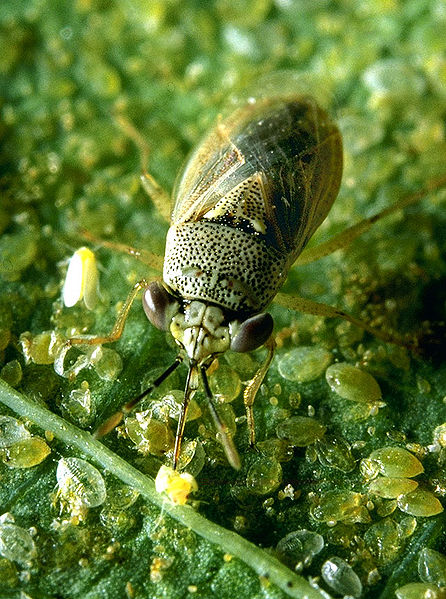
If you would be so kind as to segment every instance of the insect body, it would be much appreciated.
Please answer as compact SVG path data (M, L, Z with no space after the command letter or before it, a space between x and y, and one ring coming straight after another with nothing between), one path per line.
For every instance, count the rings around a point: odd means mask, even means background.
M212 131L191 158L176 190L176 201L167 238L164 266L164 283L183 298L208 301L240 316L249 316L263 310L272 300L285 279L289 268L316 229L325 218L338 192L342 170L342 148L340 135L336 127L310 97L265 99L248 105Z
M178 424L173 461L174 470L177 465L188 405L201 376L211 412L229 461L237 469L241 464L227 428L218 416L207 378L207 370L215 357L229 349L238 352L247 352L263 345L268 349L267 359L246 387L244 394L251 444L255 441L252 404L273 356L274 344L272 337L273 319L265 310L274 298L287 307L330 317L342 317L387 341L396 341L391 335L378 331L340 310L305 299L277 294L291 266L297 259L310 262L346 245L372 225L380 217L417 201L420 195L410 196L380 213L353 226L319 248L302 253L311 236L327 215L338 193L342 171L342 145L340 133L325 111L308 95L280 94L250 99L226 119L218 123L193 153L176 187L174 208L167 237L162 282L139 281L130 293L110 334L104 337L69 339L61 353L56 368L63 375L63 359L72 344L94 344L114 341L120 337L131 305L139 290L144 289L143 304L146 315L155 327L170 332L181 349L175 361L151 386L98 429L99 436L111 430L136 403L158 385L186 358L189 365L184 402ZM143 180L163 213L165 197L149 174L145 172ZM123 122L127 132L140 146L144 143L132 126Z
M157 283L151 284L145 293L144 302L146 313L154 325L170 331L189 359L191 374L199 367L207 389L206 370L215 357L230 348L239 352L249 351L269 341L273 326L272 317L263 311L272 300L287 276L288 269L327 214L338 192L342 169L342 147L340 134L325 112L309 97L279 98L259 100L242 108L212 131L192 156L177 187L171 226L167 235L163 274L164 287ZM184 414L179 422L176 453L184 424Z

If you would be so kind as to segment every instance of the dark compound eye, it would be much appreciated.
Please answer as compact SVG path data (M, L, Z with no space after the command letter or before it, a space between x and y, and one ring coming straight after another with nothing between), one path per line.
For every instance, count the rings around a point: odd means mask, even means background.
M249 352L259 347L265 343L272 333L274 323L272 316L268 313L260 313L242 322L238 331L234 338L231 341L230 349L236 352Z
M167 331L172 317L178 305L177 300L169 294L162 284L156 281L149 284L149 285L144 292L142 300L144 310L147 317L152 324L157 328L163 331Z

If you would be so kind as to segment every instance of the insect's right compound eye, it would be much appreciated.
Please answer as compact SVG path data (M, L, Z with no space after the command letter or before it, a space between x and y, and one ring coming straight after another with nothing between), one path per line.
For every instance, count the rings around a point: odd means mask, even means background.
M160 330L165 331L169 329L170 322L173 316L178 309L179 305L176 299L168 293L161 283L157 282L151 282L144 292L142 300L144 310L147 317L152 324Z
M272 333L274 323L272 316L268 313L262 313L251 317L241 323L239 328L235 335L231 341L230 350L237 352L248 352L258 348L266 342Z

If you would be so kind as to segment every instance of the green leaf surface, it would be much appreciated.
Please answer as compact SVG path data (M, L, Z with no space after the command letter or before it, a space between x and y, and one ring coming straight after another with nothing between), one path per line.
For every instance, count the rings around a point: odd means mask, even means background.
M53 433L55 437L67 445L77 449L109 473L136 490L148 502L161 508L163 512L203 539L216 547L218 553L224 551L230 556L244 562L260 577L264 579L266 584L270 581L286 592L291 597L306 597L313 599L322 596L307 581L297 576L275 558L233 532L215 524L207 520L191 507L184 507L171 504L160 494L156 491L153 481L85 432L19 394L0 380L0 400L20 416L36 424L46 431ZM227 585L226 574L221 573L222 582ZM246 578L254 578L250 572Z
M445 191L431 182L445 176L445 116L444 9L435 1L349 3L252 0L242 3L151 0L130 2L24 0L0 3L0 378L1 413L18 421L0 421L0 507L5 516L0 523L0 598L89 599L218 597L263 598L338 596L321 577L321 564L335 555L347 561L362 581L364 598L389 598L404 584L418 581L418 553L427 546L445 552L444 514L417 518L398 509L395 502L369 495L363 460L379 447L407 448L422 461L424 472L413 478L443 504L446 493L444 434L436 428L446 422L445 311L446 240ZM176 356L173 339L150 326L138 304L132 308L123 335L103 361L82 369L72 381L56 375L47 343L77 333L100 334L109 331L133 283L158 273L124 252L84 241L79 232L162 255L167 226L139 185L141 154L119 125L116 114L130 120L148 145L150 173L169 190L182 163L232 94L255 85L261 76L280 70L308 73L342 129L345 152L343 187L328 217L311 242L313 246L405 196L429 188L418 203L386 217L345 250L291 271L283 291L335 305L379 327L419 336L423 352L415 354L383 342L345 322L298 314L274 304L271 308L279 347L254 407L258 451L250 450L241 389L264 358L264 351L223 356L209 380L214 390L231 400L220 406L222 415L236 431L234 439L243 461L239 473L230 468L216 439L203 391L197 392L197 418L186 423L186 445L198 448L192 462L199 488L190 506L174 506L154 489L153 480L161 464L170 462L158 452L140 453L122 426L99 443L89 434L125 402L139 394ZM72 457L90 461L105 479L106 502L74 516L57 491L57 461ZM100 294L96 309L63 307L61 293L68 258L83 244L94 249L99 264ZM340 361L363 369L378 382L385 405L371 407L365 400L377 387L351 372L343 397L330 388L324 375L328 364ZM301 550L296 544L280 551L279 541L302 528L323 536L324 548L294 571ZM136 411L159 409L181 396L186 373L182 366ZM36 549L29 562L21 558L7 525L13 522ZM36 451L46 443L52 453L35 466L16 467L37 460ZM29 439L19 446L2 439L12 431ZM173 432L177 423L169 416L166 423ZM83 353L71 350L68 361ZM306 417L318 421L305 428ZM86 407L73 399L88 399Z

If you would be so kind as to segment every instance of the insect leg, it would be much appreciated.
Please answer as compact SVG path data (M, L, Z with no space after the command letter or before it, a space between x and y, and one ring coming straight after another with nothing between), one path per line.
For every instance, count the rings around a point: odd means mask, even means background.
M116 114L115 120L124 133L134 142L140 152L142 172L141 179L141 184L152 200L160 215L168 222L170 222L171 202L170 194L164 190L147 170L148 157L150 152L147 144L140 133L130 121L121 114Z
M227 426L222 421L218 413L209 384L207 376L206 367L202 365L201 369L201 373L205 391L208 399L209 410L220 438L222 444L228 461L233 468L238 470L241 467L240 458Z
M156 388L183 362L183 356L177 356L174 361L158 378L154 380L152 384L139 395L121 407L121 409L115 413L109 418L95 431L94 436L96 438L100 438L107 434L119 424L125 415L129 413L134 407L139 402Z
M295 261L293 266L298 266L310 263L320 259L340 249L348 247L352 241L370 229L372 225L384 217L418 202L427 194L446 185L446 177L444 176L438 179L430 181L425 187L416 193L410 194L380 212L353 225L327 241L313 248L305 249Z
M68 339L62 347L54 363L54 369L60 376L69 377L71 373L64 368L64 363L66 355L70 349L75 345L99 345L116 341L121 337L129 311L139 291L147 287L149 283L148 279L143 279L135 284L125 300L124 304L120 310L112 330L106 336L79 336Z
M251 446L255 446L255 431L253 410L253 406L256 395L261 385L271 363L276 346L275 339L271 336L265 343L264 345L268 352L264 362L247 385L244 391L244 401L246 412L248 428L249 428L249 441Z
M131 255L134 258L139 260L151 268L161 273L163 269L163 257L146 250L140 250L128 245L101 239L96 237L88 231L82 230L80 233L81 237L87 241L91 242L107 248Z
M384 331L373 327L338 308L297 296L278 293L274 300L280 305L287 308L309 314L331 318L335 317L344 319L361 328L383 341L406 347L412 350L416 350L417 346L415 339L407 339L392 331Z
M189 366L185 388L185 394L179 419L176 434L172 468L176 470L180 453L187 413L190 401L198 387L197 367L195 362L191 361Z

